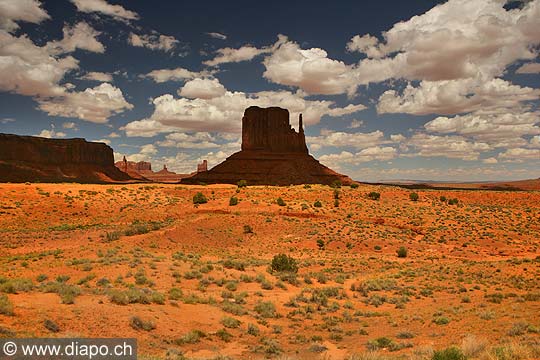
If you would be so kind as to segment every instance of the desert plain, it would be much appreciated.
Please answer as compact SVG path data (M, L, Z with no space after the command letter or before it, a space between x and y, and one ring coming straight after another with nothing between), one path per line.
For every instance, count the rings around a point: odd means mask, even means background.
M393 186L334 187L318 185L280 187L264 186L141 184L113 185L55 184L0 184L0 337L137 337L140 359L376 359L397 358L412 359L451 358L454 349L471 359L527 359L540 358L540 191L416 190L418 201L410 200L411 190ZM271 266L273 258L281 253L293 259L298 271L281 271ZM194 205L193 198L200 191L208 202ZM369 193L380 193L380 199L370 199Z

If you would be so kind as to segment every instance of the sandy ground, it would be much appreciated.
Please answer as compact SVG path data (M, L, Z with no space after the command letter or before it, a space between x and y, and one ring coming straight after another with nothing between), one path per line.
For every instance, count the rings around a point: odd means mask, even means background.
M149 185L0 184L0 298L5 292L14 314L4 315L0 304L0 336L81 337L137 337L141 354L154 358L214 358L220 355L236 359L255 359L277 356L294 359L342 359L374 349L380 356L429 358L432 352L455 344L474 357L487 348L527 347L522 358L535 358L540 350L540 192L466 191L420 190L418 202L409 200L410 190L387 186L344 187L338 190L339 204L334 204L335 190L327 186L264 187ZM281 252L295 258L299 268L297 276L270 271L272 257ZM193 195L200 191L208 198L207 204L193 205ZM131 325L133 316L147 323L146 329ZM44 325L48 319L59 327L56 333ZM380 201L370 200L367 193L380 192ZM237 206L228 206L231 195L239 199ZM406 257L397 257L399 247L406 247ZM287 203L283 207L275 203L279 196ZM455 206L440 198L458 199ZM313 206L318 199L322 207Z

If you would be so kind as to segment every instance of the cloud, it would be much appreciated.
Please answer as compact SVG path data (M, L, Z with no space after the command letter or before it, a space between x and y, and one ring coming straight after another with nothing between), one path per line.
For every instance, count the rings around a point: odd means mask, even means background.
M85 80L103 82L112 82L113 78L111 74L107 73L99 72L89 72L84 75L80 77L80 79Z
M328 132L320 136L314 137L306 137L306 141L312 150L318 150L324 147L352 147L358 149L362 149L376 146L389 141L384 139L384 133L379 130L369 133L356 133L334 132Z
M111 132L107 137L112 138L118 138L122 136L120 135L119 134L115 132Z
M110 16L118 20L124 21L135 20L139 19L139 15L133 11L127 10L123 7L119 5L112 5L108 3L104 0L70 0L76 6L78 11L86 13L91 13L95 12Z
M151 50L160 50L165 52L169 52L173 50L180 42L172 36L169 36L161 34L146 34L138 35L134 33L130 33L128 39L128 43L133 46L138 47L143 47L147 48Z
M0 63L0 90L11 92L23 95L36 96L52 96L64 94L65 88L58 84L68 72L78 68L78 61L74 58L70 56L59 58L51 54L47 46L37 47L25 34L19 37L15 37L4 31L0 30L0 56L2 60Z
M227 38L227 36L223 34L216 32L207 32L206 34L213 38L221 40L226 40Z
M132 109L134 106L127 102L123 96L122 91L108 83L103 83L93 88L88 88L81 92L67 92L63 95L52 98L39 98L38 101L40 109L52 116L72 117L96 123L106 123L111 115L122 112L127 109Z
M245 45L237 49L229 48L222 48L217 50L218 55L214 59L205 61L203 63L209 66L216 66L225 63L234 63L252 60L255 57L261 54L271 51L267 48L259 49L255 47L249 45Z
M148 118L128 123L122 128L128 136L153 136L159 133L179 131L204 132L239 132L241 128L241 121L244 109L254 105L264 107L279 105L290 110L292 123L296 121L300 113L303 113L305 124L314 124L319 122L321 117L325 115L334 117L356 112L365 109L364 105L349 105L345 107L336 107L334 102L326 100L306 100L300 93L294 94L287 91L266 91L254 93L233 92L227 90L222 95L206 99L202 98L189 99L185 98L175 98L170 94L165 94L152 100L155 107L153 114Z
M508 65L519 59L532 59L537 55L531 46L540 43L540 33L537 20L540 14L540 4L537 0L529 2L521 9L505 10L505 1L481 0L474 1L464 0L451 0L433 8L425 13L395 24L392 28L383 33L384 41L379 42L377 38L367 35L353 37L348 44L348 49L366 54L370 58L359 62L359 69L378 63L392 70L388 74L389 78L404 78L410 80L439 81L481 77L488 79L502 75Z
M200 149L219 148L223 145L216 143L216 138L207 132L197 132L189 134L185 133L175 132L176 133L167 134L164 141L157 142L157 145L164 147L170 147L192 149Z
M481 161L485 164L497 164L498 162L498 160L496 158L492 157L484 159Z
M508 162L522 162L526 160L540 161L540 149L511 148L513 149L508 149L498 155L498 159L504 160Z
M347 126L347 128L352 129L356 129L361 127L364 123L362 120L352 120L349 126Z
M405 143L409 146L413 147L415 150L403 156L412 157L418 156L425 157L442 157L472 161L477 160L482 152L491 150L491 147L487 143L479 142L472 142L461 136L439 136L420 133L414 135Z
M80 22L73 26L67 25L63 27L63 39L59 41L54 41L47 43L51 53L61 54L74 52L76 49L80 49L98 53L105 53L105 46L96 39L100 32L97 31L85 22Z
M516 71L517 74L536 74L540 73L540 63L528 63L523 65L519 68Z
M502 79L492 79L486 82L475 79L467 79L463 80L423 81L416 87L409 84L401 93L395 90L387 90L380 96L377 108L378 113L405 113L417 115L436 114L455 114L479 110L498 109L504 108L508 109L520 107L524 101L537 100L540 96L540 89L519 86Z
M47 12L41 8L41 2L36 0L2 0L0 3L0 29L12 32L19 28L18 21L28 22L38 24L43 21L50 18Z
M11 122L15 122L16 120L13 118L2 118L1 120L0 118L0 123L3 124L7 124Z
M487 142L496 145L497 143L506 142L501 145L509 146L513 143L517 145L525 140L519 138L528 135L535 135L540 134L540 127L537 125L540 121L538 112L514 112L487 113L480 111L453 117L438 117L433 120L426 123L423 127L429 132L444 134L458 134Z
M277 43L275 44L271 54L264 59L263 63L266 69L263 75L266 79L278 84L290 86L298 87L310 94L324 94L329 95L345 93L353 94L356 90L357 84L355 79L351 74L353 67L345 64L341 61L330 59L326 51L319 48L301 49L297 43L289 41L287 37L280 35Z
M145 75L145 77L152 78L155 82L160 83L171 81L182 81L188 79L192 79L197 77L209 75L209 72L193 72L184 68L178 68L172 69L164 69L154 70L149 73Z
M63 132L57 132L55 129L55 128L54 124L51 124L51 128L50 130L46 129L42 130L39 134L35 135L39 137L50 138L61 138L66 137L66 134Z
M62 128L66 129L77 130L77 128L76 123L72 122L65 122L62 124Z
M338 154L332 154L322 155L319 159L322 163L330 167L341 168L346 164L353 165L357 165L361 163L378 160L379 161L388 161L396 157L397 153L396 149L392 147L382 147L376 146L374 147L369 147L355 153L344 151Z
M226 93L225 87L216 79L206 79L196 78L185 83L185 84L178 93L181 96L194 99L195 98L206 99L210 99L222 96Z

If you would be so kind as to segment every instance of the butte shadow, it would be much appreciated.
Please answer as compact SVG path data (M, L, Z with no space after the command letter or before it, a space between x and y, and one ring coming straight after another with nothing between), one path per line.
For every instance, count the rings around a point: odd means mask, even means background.
M314 157L309 154L306 144L301 114L299 121L299 133L291 127L289 120L289 110L277 107L262 108L253 106L246 109L242 121L242 150L230 156L226 160L207 171L198 173L190 177L182 179L180 183L191 184L197 184L204 183L208 184L223 183L235 184L241 180L246 180L249 185L276 185L281 186L301 184L331 184L338 181L345 185L349 185L353 182L348 176L340 174L319 163Z

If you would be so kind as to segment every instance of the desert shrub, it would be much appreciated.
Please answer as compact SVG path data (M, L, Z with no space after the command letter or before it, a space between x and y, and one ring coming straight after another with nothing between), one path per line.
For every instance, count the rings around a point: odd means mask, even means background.
M230 317L225 317L221 319L221 324L227 328L237 328L240 326L241 322L240 320Z
M323 240L321 239L317 239L316 243L317 243L318 248L322 250L323 249L324 249L325 244Z
M229 201L229 206L236 206L238 203L238 198L234 196L232 196Z
M191 331L183 335L181 338L174 340L174 343L178 345L189 344L194 344L199 342L201 338L205 338L206 334L202 331L198 330L191 330Z
M334 199L339 199L340 195L340 191L337 189L335 189L333 193Z
M243 308L240 304L227 301L224 301L221 306L222 310L231 314L239 316L247 314L247 310Z
M226 331L226 329L221 329L216 332L216 336L217 336L222 340L226 342L230 342L232 340L233 336L233 335Z
M419 195L415 192L413 192L409 194L409 197L411 201L418 201L419 197Z
M321 201L317 200L314 202L314 207L321 208L322 206L322 205Z
M414 338L414 334L408 331L401 331L395 336L399 339L410 339Z
M1 294L0 297L0 314L10 316L14 315L13 309L13 305L7 296L8 295Z
M50 319L46 319L43 324L46 329L54 333L56 333L60 331L60 328L58 324L51 320Z
M238 188L242 188L247 187L247 181L245 180L239 180L237 184Z
M260 302L255 305L254 309L258 314L264 318L273 318L277 317L276 307L275 306L272 302L268 301L269 302Z
M406 247L402 246L395 252L397 252L397 256L400 258L406 258L408 254L408 251Z
M107 242L115 241L119 239L121 235L121 232L119 231L115 231L111 232L106 232L106 237L105 237Z
M39 274L36 278L37 281L41 283L42 282L48 279L48 276L44 274Z
M279 206L286 206L286 204L284 200L280 197L278 197L276 201Z
M253 232L253 230L251 226L249 225L245 225L244 224L243 229L244 234L252 234Z
M203 204L208 202L208 201L205 195L201 192L197 192L193 197L193 204Z
M449 205L457 205L459 202L460 201L456 198L452 198L454 199L449 199L448 202Z
M444 316L438 316L433 319L433 323L437 324L438 325L447 325L450 321L451 320Z
M339 201L340 200L336 199L334 201L334 207L339 207Z
M298 266L295 259L287 255L283 254L279 254L274 256L271 263L271 267L272 271L281 272L287 272L298 273Z
M440 196L440 198L439 198L441 202L446 202L447 200L448 199L444 196Z
M138 330L150 331L155 329L157 327L156 326L152 321L148 320L144 320L137 316L132 316L130 319L130 325L133 329Z
M235 260L231 259L226 259L228 260L223 261L223 267L227 268L228 269L234 269L240 271L245 271L245 266L246 264L240 261Z
M183 294L182 290L178 288L174 288L174 287L170 289L169 292L168 297L169 295L169 300L178 300L182 298Z
M380 198L380 193L376 192L371 192L368 194L368 198L374 200L379 200Z
M27 292L32 290L34 286L30 279L9 279L0 277L0 292L15 294L22 292Z
M339 180L336 180L332 182L330 186L333 188L341 188L342 184L343 183Z
M355 183L352 183L350 186L350 188L355 189L359 187L359 184Z
M259 329L256 325L252 324L248 324L247 331L248 334L254 336L258 336L260 334L260 330Z
M455 347L451 347L441 350L435 351L432 357L432 360L466 360L466 357L459 348Z

